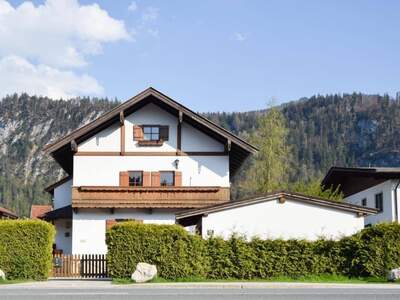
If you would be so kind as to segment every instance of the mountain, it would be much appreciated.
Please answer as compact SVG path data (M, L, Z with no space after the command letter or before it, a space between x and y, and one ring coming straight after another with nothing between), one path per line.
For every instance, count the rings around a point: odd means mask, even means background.
M281 106L289 128L289 139L294 155L293 171L291 175L292 180L305 179L322 176L331 165L352 166L400 166L400 137L396 134L400 129L400 102L391 99L387 96L355 94L319 96L318 95L285 104ZM28 216L31 203L49 203L50 197L42 190L46 186L64 175L50 157L44 155L41 150L46 144L91 121L118 104L117 100L81 98L66 101L26 95L26 94L8 96L0 101L0 206L8 207L20 214ZM248 138L253 130L257 130L257 117L266 112L258 111L231 113L205 113L204 116L244 138ZM243 176L243 171L237 177Z
M62 171L53 160L42 152L43 146L63 136L72 130L95 119L118 104L118 102L105 99L96 99L82 98L66 101L26 95L26 94L5 97L0 103L0 206L5 206L23 216L28 216L31 203L46 203L50 202L50 196L43 192L43 188L48 184L53 182L63 176Z

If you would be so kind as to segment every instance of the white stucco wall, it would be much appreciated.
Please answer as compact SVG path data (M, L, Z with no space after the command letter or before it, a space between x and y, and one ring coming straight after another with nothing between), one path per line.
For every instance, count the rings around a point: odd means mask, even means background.
M186 123L182 123L182 151L186 152L195 151L224 151L224 145L218 141L210 137L201 131Z
M72 230L73 232L72 225L72 220L62 219L57 219L59 220L55 220L54 224L56 231L55 241L57 249L61 249L63 250L63 254L71 254L72 248ZM69 233L69 236L66 236L66 233Z
M120 152L120 127L118 122L105 129L101 131L92 137L78 145L78 152L89 151L103 151Z
M177 117L176 117L153 104L149 104L129 115L125 117L125 148L127 152L147 152L160 151L171 152L176 151L177 139L177 127L178 121ZM137 141L134 140L133 135L133 125L165 125L169 126L169 140L164 142L162 146L154 147L149 147L139 146Z
M177 134L178 118L154 104L149 104L125 117L125 152L175 152L177 148ZM101 131L89 139L83 142L78 145L78 152L93 152L97 151L106 152L120 152L120 125L117 123ZM182 151L224 151L224 145L218 141L191 126L184 122L182 125ZM162 146L139 146L137 141L133 138L133 125L165 125L169 126L169 140L164 142Z
M221 236L224 238L228 238L234 233L242 234L249 238L256 236L265 239L269 238L274 239L280 238L284 239L288 239L292 238L314 240L320 237L333 238L339 238L342 236L351 235L364 227L364 221L362 217L357 217L356 213L351 213L340 210L313 205L308 204L296 201L286 200L285 204L281 204L276 200L246 206L213 213L211 213L206 217L202 217L202 234L205 239L209 230L213 230L214 235Z
M106 224L106 220L111 219L128 219L143 220L143 223L162 224L175 224L175 210L166 210L154 209L150 214L150 210L140 209L115 209L113 214L111 214L109 209L79 209L78 213L73 213L73 231L72 254L107 254L107 249L105 241Z
M178 170L182 172L182 186L216 186L229 187L229 156L137 156L74 156L74 171L73 186L119 186L119 172L131 170L156 171L175 171L174 160L179 159L179 166Z
M73 180L71 179L66 182L60 185L54 189L54 193L53 204L54 209L57 209L71 204L71 195L72 197L71 190Z
M387 181L369 188L365 190L345 198L346 202L358 205L362 205L361 201L365 198L367 199L367 207L375 208L375 195L381 192L383 193L383 211L374 215L368 216L365 219L365 225L370 224L375 224L381 222L390 222L394 221L394 189L397 183L396 181L392 180L387 180Z

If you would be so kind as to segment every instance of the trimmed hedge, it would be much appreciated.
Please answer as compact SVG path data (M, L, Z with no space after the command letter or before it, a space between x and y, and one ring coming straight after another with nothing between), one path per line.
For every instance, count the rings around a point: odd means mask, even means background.
M112 277L119 278L130 277L134 271L138 262L145 262L157 265L158 272L159 276L168 279L182 278L196 276L205 277L207 268L206 247L201 237L189 235L183 227L176 225L144 225L133 221L131 222L125 222L115 225L107 232L106 239L108 247L108 268Z
M400 267L400 225L395 223L389 224L381 224L365 229L354 235L337 241L329 240L306 241L302 240L267 240L255 239L248 241L241 237L233 236L228 240L216 237L203 240L186 232L182 227L175 225L146 225L137 223L127 222L112 227L107 233L107 241L109 252L109 269L113 277L120 278L130 277L138 262L147 262L157 265L159 276L168 279L177 279L187 277L200 277L214 279L225 279L232 278L241 279L264 278L286 276L295 278L300 276L330 274L360 277L383 277L392 268Z
M0 220L0 267L6 274L7 279L13 280L16 279L25 279L42 280L48 278L51 270L52 262L52 246L55 234L55 230L53 226L47 222L36 220Z

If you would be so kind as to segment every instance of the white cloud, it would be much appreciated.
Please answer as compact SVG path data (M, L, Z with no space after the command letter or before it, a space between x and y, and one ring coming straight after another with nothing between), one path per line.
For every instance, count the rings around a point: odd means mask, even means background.
M136 11L138 7L136 2L134 1L133 0L129 6L128 5L128 10L132 12Z
M24 2L15 8L4 0L0 0L0 56L15 55L36 60L40 63L62 67L81 67L87 64L85 57L89 55L95 55L101 53L103 43L125 40L131 38L123 22L110 17L107 12L95 4L81 6L77 0L47 0L44 4L36 6L30 2Z
M43 4L35 5L31 2L24 2L18 6L13 6L4 0L0 0L0 95L17 92L24 92L49 96L68 98L80 95L98 95L103 93L103 87L92 77L76 70L84 68L88 63L88 57L101 54L104 44L124 40L131 40L132 36L127 30L123 21L115 19L97 4L82 5L76 0L46 0Z
M24 58L16 56L8 56L0 59L0 96L4 96L8 94L19 93L25 92L32 95L41 95L56 98L62 98L66 99L81 95L101 95L103 92L103 88L93 77L86 75L78 75L70 71L63 71L46 65L40 64L36 66L32 64Z
M238 32L234 34L234 39L239 42L242 42L246 40L248 38L242 33Z

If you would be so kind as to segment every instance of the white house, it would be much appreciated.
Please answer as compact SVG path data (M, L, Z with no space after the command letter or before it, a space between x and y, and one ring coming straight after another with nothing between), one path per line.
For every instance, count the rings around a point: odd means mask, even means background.
M314 240L322 237L332 239L350 235L364 228L364 217L374 214L377 210L355 205L306 196L300 194L285 192L277 192L260 197L220 204L209 207L186 211L176 214L177 223L186 226L196 226L196 230L205 238L211 236L219 236L227 239L233 234L243 235L247 238L258 237L264 239L301 239Z
M45 151L52 156L69 176L45 189L53 195L53 210L42 215L43 219L51 221L55 224L57 232L55 244L58 251L67 254L103 254L107 252L105 241L106 228L117 222L127 220L136 220L146 223L175 224L175 213L188 209L199 208L224 203L230 201L230 179L249 155L256 152L256 148L234 135L154 89L149 88L95 120L53 143L45 147Z
M322 183L327 188L332 187L336 189L338 187L343 192L346 202L367 207L377 208L378 212L365 218L365 226L369 226L381 222L399 222L399 205L398 200L400 196L399 192L400 178L400 168L354 168L332 167L326 175Z

